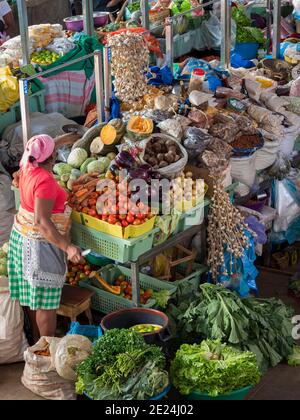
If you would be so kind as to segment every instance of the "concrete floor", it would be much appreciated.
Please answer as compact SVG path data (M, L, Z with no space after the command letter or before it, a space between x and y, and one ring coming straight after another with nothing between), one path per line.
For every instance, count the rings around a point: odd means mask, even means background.
M264 376L260 384L254 388L248 398L250 400L300 400L300 367L290 367L285 364L282 364L271 370ZM29 391L23 386L20 380L23 372L24 364L20 363L14 365L4 366L0 366L0 400L38 400L42 399ZM263 270L258 281L260 292L260 297L270 297L274 296L280 298L286 303L294 307L297 315L300 314L300 300L295 298L287 293L287 289L289 276L279 273L267 271Z

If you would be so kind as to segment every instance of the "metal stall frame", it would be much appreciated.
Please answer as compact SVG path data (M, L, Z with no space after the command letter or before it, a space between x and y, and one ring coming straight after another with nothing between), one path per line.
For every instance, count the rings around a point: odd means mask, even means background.
M104 103L103 74L102 65L103 67L103 60L102 51L95 51L94 53L86 55L77 59L75 59L56 67L36 74L33 76L22 79L19 80L20 100L21 111L22 131L24 147L31 136L30 121L30 116L28 88L28 83L33 80L50 74L59 70L69 67L69 66L80 62L90 58L94 57L95 63L95 76L96 94L97 104L98 122L105 122Z
M25 65L30 64L30 47L29 43L28 22L27 8L26 4L26 0L17 0L17 6L19 22L19 28L21 37L22 53L22 64ZM92 36L94 33L93 7L93 0L83 0L83 10L84 30L86 34Z

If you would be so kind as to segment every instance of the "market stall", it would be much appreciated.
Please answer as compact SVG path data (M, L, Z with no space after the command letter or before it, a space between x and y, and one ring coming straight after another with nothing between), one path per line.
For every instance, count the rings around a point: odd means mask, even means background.
M51 174L67 195L71 216L71 239L83 255L79 262L69 262L64 287L70 296L88 290L88 319L91 323L90 300L95 325L72 324L63 338L43 337L31 348L22 340L17 345L24 353L25 367L21 382L25 387L43 398L76 400L77 396L93 400L158 400L170 395L188 400L244 399L268 370L285 361L297 365L299 349L295 345L291 308L278 299L259 299L257 280L260 268L258 258L275 270L299 255L296 248L290 249L300 238L300 178L298 144L300 121L298 41L286 39L279 43L280 2L274 2L274 23L273 56L269 57L266 45L267 22L263 21L264 28L255 26L255 20L244 7L229 7L229 2L221 1L222 34L225 40L220 58L189 56L174 65L174 30L179 21L183 27L186 16L203 7L190 8L162 20L166 30L165 64L150 66L150 55L161 51L146 18L148 3L141 3L144 27L115 27L97 31L101 44L92 36L70 34L57 25L28 29L28 41L35 41L29 58L40 68L25 67L19 81L22 123L11 138L5 130L6 145L20 132L25 146L36 128L30 110L33 82L58 83L66 71L82 73L96 85L96 103L80 94L80 107L84 102L85 123L61 122L76 133L66 139L59 133L55 135L57 155ZM16 258L17 250L4 245L0 252L0 286L7 292L7 276L11 269L9 259ZM8 323L7 336L0 339L7 356L2 363L9 363L7 349L12 341L11 331L23 323L20 317ZM3 74L15 89L13 98L7 97L9 112L18 95L16 82L11 74ZM20 207L19 174L15 173L13 182L17 211ZM231 17L236 27L236 48L230 49ZM85 2L85 26L92 16L90 4ZM52 44L65 50L59 58L48 47ZM13 301L5 294L5 304L12 308ZM297 295L297 277L290 286ZM73 108L67 118L75 118L78 111ZM45 108L52 103L46 90ZM87 42L91 49L87 52L80 42ZM18 59L25 55L22 48L18 48ZM6 52L11 64L17 58ZM22 359L22 354L15 354L14 362ZM17 313L23 314L20 305L16 302ZM55 118L57 127L60 112L58 108ZM71 299L63 305L75 306ZM249 43L256 44L249 54ZM65 312L61 307L57 312L63 316Z

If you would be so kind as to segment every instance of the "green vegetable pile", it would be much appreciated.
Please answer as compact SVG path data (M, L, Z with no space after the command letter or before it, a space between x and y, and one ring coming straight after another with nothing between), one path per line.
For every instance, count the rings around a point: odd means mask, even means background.
M244 7L240 6L241 7L236 7L232 8L232 16L237 25L236 38L236 43L256 42L264 46L266 41L262 30L258 28L251 27L251 21L248 17L245 11Z
M291 366L300 366L300 347L296 346L295 345L293 352L289 357L288 360L288 364Z
M173 384L183 395L187 395L196 390L208 394L213 397L223 394L228 394L236 390L251 386L258 384L260 377L260 373L257 364L256 356L250 352L243 352L232 347L221 344L221 340L212 341L208 340L198 344L191 345L185 344L177 351L176 356L171 365L171 379Z
M200 288L200 296L192 301L183 302L177 306L170 304L167 313L173 324L173 333L180 337L181 342L195 342L201 339L219 339L244 351L250 351L256 354L259 365L262 372L278 364L292 353L294 342L292 336L292 321L293 311L279 300L275 299L263 299L249 298L241 299L239 295L219 285L203 284Z
M130 13L133 13L140 10L140 2L134 2L130 4L127 7Z
M77 367L77 375L76 392L82 395L85 391L93 400L146 400L161 393L169 384L169 380L168 373L164 370L166 361L161 349L159 347L146 344L142 335L131 330L119 329L109 330L101 339L96 342L93 353Z

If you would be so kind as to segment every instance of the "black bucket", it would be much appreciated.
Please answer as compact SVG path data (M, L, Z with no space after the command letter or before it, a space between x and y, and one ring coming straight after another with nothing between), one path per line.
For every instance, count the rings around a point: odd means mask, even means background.
M171 338L171 334L169 328L169 318L162 312L155 310L143 308L133 308L131 309L126 309L111 313L107 315L102 319L101 326L104 332L113 329L128 329L136 325L145 324L149 324L161 326L161 329L150 333L142 334L145 340L149 344L154 344L165 348Z

